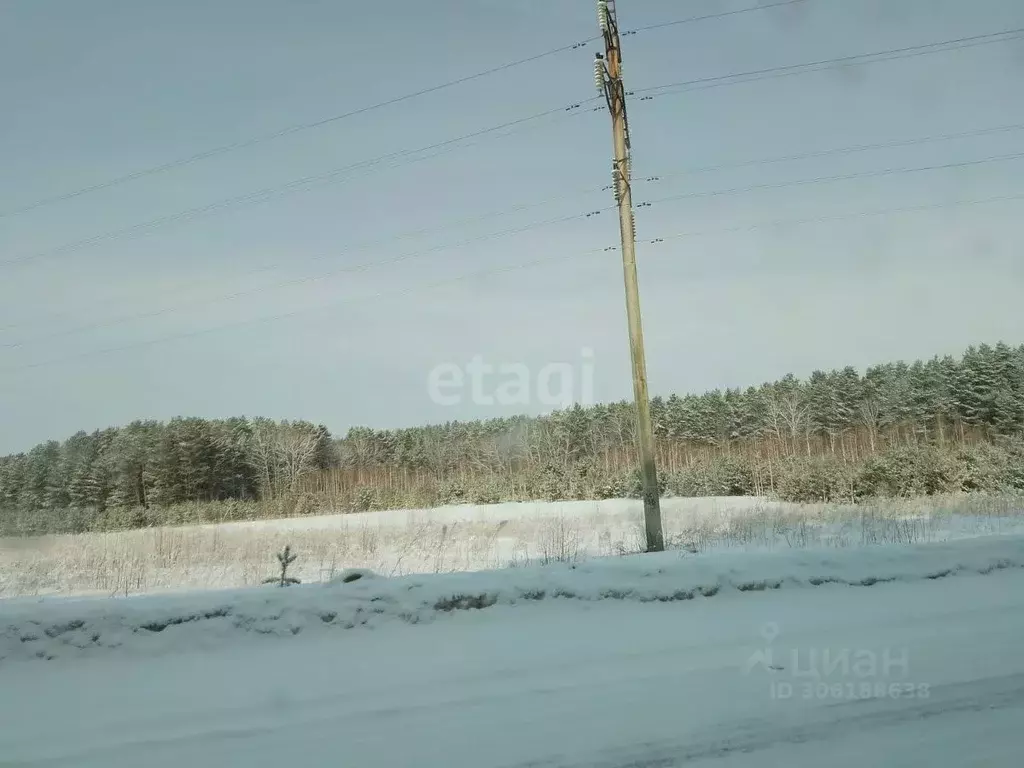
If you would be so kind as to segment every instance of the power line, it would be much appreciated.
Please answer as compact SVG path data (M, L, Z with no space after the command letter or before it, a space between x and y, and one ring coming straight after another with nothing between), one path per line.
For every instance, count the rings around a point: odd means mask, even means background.
M0 262L0 268L60 255L129 235L146 233L152 229L241 205L263 202L271 197L307 187L319 181L329 181L342 174L379 164L383 162L450 146L478 137L561 113L581 114L580 108L601 98L593 97L575 104L542 112L421 148L401 150L322 173L305 177L255 192L226 199L134 225L17 258ZM831 66L855 63L862 59L883 56L889 57L859 63L870 63L952 50L970 46L992 44L1024 36L1024 28L1014 29L914 46L811 62L678 82L635 90L630 93L662 92L646 98L655 98L675 91L664 90L684 86L718 87L767 77L803 74ZM736 80L745 77L749 80Z
M866 64L945 52L980 45L988 45L1018 39L1024 36L1024 27L1002 31L912 46L852 55L803 63L751 70L724 75L706 77L631 90L631 94L649 93L653 91L662 91L647 98L655 98L675 91L670 89L698 90L707 87L719 87L774 77L803 74L846 65Z
M132 314L62 330L28 339L28 343L68 336L87 331L155 318L178 311L240 298L268 290L312 283L346 274L354 274L422 258L431 254L459 248L476 243L531 231L554 225L587 218L615 209L615 205L578 214L548 219L522 226L476 236L454 243L446 244L397 256L386 260L341 267L326 273L281 281L213 297L206 297L155 310ZM0 343L0 349L24 348L25 342Z
M0 219L24 213L46 205L56 203L191 164L196 162L334 123L363 114L472 81L557 54L579 48L599 38L593 37L586 40L556 48L436 85L343 113L305 123L296 124L267 134L222 145L156 166L144 169L76 190L41 199L20 208L0 213Z
M1024 200L1024 193L988 197L984 198L898 207L886 207L844 214L828 215L804 218L787 218L717 229L680 232L642 241L646 244L660 244L668 240L745 232L765 229L850 220L878 216L937 210L954 207L984 205L1002 202L1019 201Z
M779 156L703 166L695 166L684 170L658 174L650 174L644 181L657 181L673 177L787 162L883 149L912 146L928 143L948 141L1014 131L1024 130L1024 123L1015 123L985 128L973 129L965 131L864 144L853 145Z
M340 252L326 252L306 258L304 263L333 259L343 255L361 252L378 246L444 231L548 205L565 200L577 198L604 191L611 188L607 185L603 187L592 187L538 201L527 202L465 218L443 225L407 231L393 236L366 241L347 247ZM278 262L249 271L233 275L218 282L235 282L241 279L284 268L285 264ZM42 320L49 320L73 314L73 312L62 312L42 318L34 318L0 326L0 333L17 329ZM204 287L210 284L210 280L201 280L186 285L173 293L183 293L196 287ZM100 304L106 305L115 298L105 298ZM290 261L287 266L292 266L296 262ZM18 345L0 345L1 347Z
M665 172L638 179L642 182L654 182L702 173L795 161L821 157L968 138L1024 129L1024 123L1017 123L944 134L830 148L816 151L687 168L676 171ZM376 246L442 231L495 218L610 189L611 185L593 187L539 201L524 203L463 219L441 226L410 231L393 236L364 242L347 247L340 253L351 254ZM283 264L275 263L232 276L226 280L235 281L281 268ZM15 330L43 319L36 318L0 326L0 333ZM303 261L310 262L336 257L340 254L332 252L313 256ZM208 280L187 285L174 293L182 293L195 287L209 285ZM69 311L52 315L44 319L53 319L73 314ZM108 298L102 302L105 306L112 300Z
M696 22L730 17L757 11L764 11L787 6L806 4L813 0L782 0L778 2L762 3L756 6L748 7L735 10L714 13L691 17L684 19L664 22L633 28L622 33L622 37L644 32Z
M0 212L0 219L22 214L46 206L196 163L211 158L272 141L302 132L319 128L380 109L444 90L505 71L555 55L581 48L592 42L600 40L601 36L593 36L577 42L561 46L484 70L346 112L303 123L298 123L266 134L232 142L188 155L178 159L130 173L91 185L37 200L21 207ZM706 21L808 2L812 0L785 0L781 2L758 5L732 11L694 16L637 28L624 33L628 35L669 27Z
M330 182L343 175L350 172L379 165L384 162L439 149L451 148L470 139L492 134L505 129L519 126L548 117L559 116L563 117L581 113L582 105L597 101L599 97L593 97L571 105L547 110L419 148L400 150L321 173L304 177L279 185L225 199L94 236L16 258L0 261L0 268L70 253L94 245L130 235L141 234L165 225L194 219L203 215L242 205L262 202L272 197L292 191L304 189L317 182ZM416 162L425 158L415 158L407 162ZM388 167L395 167L404 163L398 163Z
M840 155L941 141L945 141L1019 130L1024 130L1024 122L985 128L978 128L966 131L835 147L811 152L703 166L697 166L638 179L643 182L651 182L703 173ZM519 204L511 207L481 214L447 224L404 232L392 237L351 246L343 250L341 254L350 254L372 247L420 236L431 232L442 231L477 222L573 199L595 194L612 188L611 183L601 187L590 187L541 201ZM283 264L277 263L231 276L231 282L262 272L281 268ZM309 262L338 257L338 253L326 253L303 260ZM25 323L0 326L0 332L25 327ZM201 285L210 285L206 280Z
M455 243L431 247L384 260L342 267L322 274L276 282L218 296L199 298L154 310L130 314L77 326L33 337L24 341L0 344L0 348L23 348L26 344L157 317L181 310L235 299L269 290L316 282L343 274L356 273L417 259L436 253L491 239L527 232L553 225L586 218L612 209L602 208L472 237ZM765 190L956 168L1024 158L1023 152L958 162L914 167L893 168L735 187L726 189L691 192L643 201L638 208L680 200L722 196ZM997 131L1024 128L1021 124L875 144L836 148L822 152L831 153L911 144L988 134ZM819 152L746 162L747 164L776 162L780 160L818 156ZM539 203L491 213L474 219L480 220L547 203ZM674 176L689 175L691 171L636 180L644 183L658 182ZM317 259L337 257L359 249L347 249L339 253L320 255ZM704 167L712 171L729 165ZM587 193L602 191L594 187Z
M82 352L71 356L12 368L0 368L0 375L101 355L149 347L171 341L202 336L213 333L288 319L310 313L349 304L372 301L384 298L393 298L414 294L421 291L450 285L474 278L501 274L553 262L606 252L615 248L597 248L589 251L574 253L568 257L564 254L527 261L500 268L486 269L431 283L397 291L383 291L372 294L364 294L353 300L338 302L311 309L302 309L280 314L265 316L214 327L176 334L116 347Z
M1019 152L965 161L907 168L893 168L847 174L825 176L781 182L752 185L718 190L691 192L654 199L640 203L638 207L679 200L721 196L751 192L842 181L888 176L974 166L1024 158L1024 152Z
M160 344L203 336L214 333L289 319L303 315L369 301L406 296L478 278L491 276L618 250L616 245L568 254L564 253L505 266L475 271L447 279L396 291L384 291L309 309L303 309L174 334L115 347L84 351L76 354L15 367L0 368L0 375L66 363L93 357L155 346ZM827 221L851 220L868 216L881 216L965 206L983 205L998 202L1024 200L1024 193L978 199L962 200L908 207L884 208L811 218L783 219L715 230L681 233L644 241L655 245L672 238L727 234L761 228L802 225Z

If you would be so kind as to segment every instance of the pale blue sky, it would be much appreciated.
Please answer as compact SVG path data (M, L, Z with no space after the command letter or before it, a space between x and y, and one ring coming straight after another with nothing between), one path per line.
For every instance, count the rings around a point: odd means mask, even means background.
M619 254L601 253L430 289L426 284L485 269L615 245L617 220L609 213L451 249L441 247L481 235L609 206L611 193L574 194L608 184L611 141L607 114L590 112L542 121L418 162L376 167L269 200L0 268L0 414L0 452L28 449L38 441L147 417L258 415L321 421L340 435L351 425L390 427L506 413L501 407L431 404L427 381L432 366L481 356L494 364L577 361L584 346L594 350L595 395L600 401L631 396ZM440 0L434 3L298 1L10 0L0 3L0 212L213 148L337 114L593 36L598 29L592 0ZM959 351L971 342L1024 339L1021 199L998 203L667 240L638 250L651 390L663 394L759 383L786 373ZM952 52L630 101L637 201L831 175L961 162L1024 151L1024 130L686 176L687 169L867 143L894 141L1024 123L1024 42L1017 40ZM0 217L0 262L17 260L127 227L395 151L419 147L593 97L593 44L396 105L26 212ZM632 89L1024 27L1024 3L1012 0L810 0L798 9L776 9L627 36L624 40L626 86ZM637 210L640 240L757 223L1024 193L1024 158L973 166L672 201ZM624 29L756 4L756 0L619 0ZM421 258L282 288L278 283L436 248ZM293 311L298 315L97 355L99 351ZM190 308L73 334L54 333L189 302ZM550 198L553 203L465 225L465 219ZM264 286L247 296L199 305L198 300ZM399 241L393 237L428 226L439 231ZM407 295L367 301L366 295L407 290ZM639 179L676 173L653 185Z

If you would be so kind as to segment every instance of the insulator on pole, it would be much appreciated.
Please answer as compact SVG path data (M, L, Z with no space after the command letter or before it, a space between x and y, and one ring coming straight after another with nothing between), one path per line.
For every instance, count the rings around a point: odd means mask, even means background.
M594 66L594 70L595 86L600 93L604 93L605 87L605 70L603 62L601 59L595 59Z
M597 9L599 26L602 31L608 31L609 26L608 15L608 7L607 0L597 0Z

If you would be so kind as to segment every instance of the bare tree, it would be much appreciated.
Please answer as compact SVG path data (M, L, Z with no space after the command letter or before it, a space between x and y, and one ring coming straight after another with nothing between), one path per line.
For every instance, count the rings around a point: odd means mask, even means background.
M320 443L320 434L314 425L303 422L290 423L284 420L277 429L275 450L280 476L279 486L291 493L296 492L298 482L301 478L316 469L316 459Z
M276 439L277 425L269 419L263 418L257 418L252 421L251 429L245 440L245 451L249 461L259 475L263 494L265 498L271 498L275 495L276 487L277 468L276 453Z
M809 407L801 389L793 382L792 386L785 380L765 393L765 419L768 430L779 440L789 440L791 444L795 444L797 437L803 433L806 437L809 433Z
M876 449L876 440L880 424L881 412L881 402L873 393L864 398L860 403L858 407L858 413L861 422L868 430L870 449L873 454Z
M276 422L262 418L253 420L251 431L247 439L246 452L250 462L259 474L266 498L274 498L286 493L295 493L300 479L315 470L322 435L314 425L304 422Z

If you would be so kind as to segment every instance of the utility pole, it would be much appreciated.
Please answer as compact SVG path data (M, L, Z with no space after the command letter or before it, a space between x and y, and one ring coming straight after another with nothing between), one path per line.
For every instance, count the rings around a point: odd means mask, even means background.
M635 232L631 192L630 142L623 81L621 45L614 0L598 0L598 18L605 45L605 55L597 54L595 62L595 82L599 91L604 95L611 115L614 144L613 178L616 199L619 207L620 229L634 392L637 416L637 435L642 476L646 546L648 552L664 551L664 543L655 457L653 430L651 422L635 253Z

